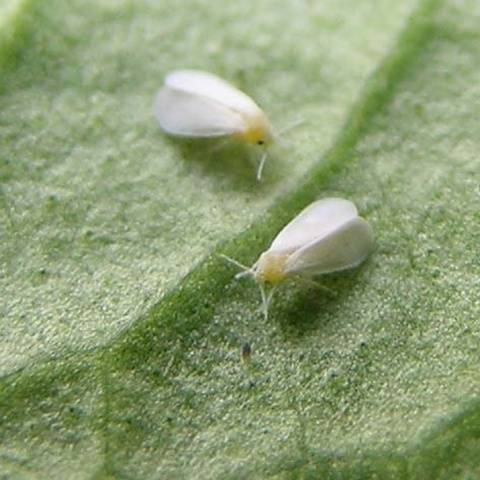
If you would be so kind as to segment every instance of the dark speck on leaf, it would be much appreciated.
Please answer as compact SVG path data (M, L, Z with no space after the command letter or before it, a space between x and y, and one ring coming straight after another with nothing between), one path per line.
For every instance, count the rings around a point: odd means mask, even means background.
M245 343L244 343L242 347L241 356L243 361L246 362L250 361L251 357L252 350L251 345L247 342Z

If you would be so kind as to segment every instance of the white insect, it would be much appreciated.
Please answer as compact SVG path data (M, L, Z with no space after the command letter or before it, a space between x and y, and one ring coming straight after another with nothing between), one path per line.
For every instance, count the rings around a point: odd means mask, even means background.
M374 242L372 229L368 222L359 216L355 205L348 200L337 198L327 198L313 202L287 225L281 231L273 241L268 250L262 253L253 266L249 268L222 254L223 258L244 270L235 277L251 275L260 286L264 316L268 319L268 308L277 284L292 276L312 277L319 275L353 268L360 264L373 250ZM267 296L265 284L274 285Z
M193 70L180 70L171 72L166 76L164 85L157 94L154 107L155 115L162 129L169 134L176 136L193 137L214 137L231 136L248 143L260 145L265 147L273 142L273 135L272 128L265 114L251 98L224 80L210 73ZM265 151L260 160L256 178L260 180L264 164L267 156Z

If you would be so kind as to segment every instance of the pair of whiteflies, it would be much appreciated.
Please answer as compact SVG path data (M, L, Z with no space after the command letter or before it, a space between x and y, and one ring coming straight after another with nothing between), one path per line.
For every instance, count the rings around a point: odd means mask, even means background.
M268 308L277 284L287 278L295 276L312 277L356 267L370 254L374 246L373 232L368 222L359 216L355 205L350 201L339 198L327 198L313 202L280 231L267 251L263 252L252 267L247 267L227 256L222 257L243 269L236 277L251 275L260 286L264 315L268 317ZM249 143L266 147L274 141L273 130L265 114L250 97L217 76L204 72L192 70L174 71L166 76L164 87L157 94L155 105L155 115L162 129L169 134L177 136L205 138L230 136ZM260 179L266 156L264 151L257 172L257 178ZM273 285L267 294L265 284Z

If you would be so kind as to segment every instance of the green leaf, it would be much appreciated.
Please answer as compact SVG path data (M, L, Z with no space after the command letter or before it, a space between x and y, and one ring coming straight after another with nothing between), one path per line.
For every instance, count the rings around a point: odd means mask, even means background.
M275 2L220 8L196 2L176 7L176 1L137 5L127 2L69 2L33 2L24 6L23 43L16 63L3 75L2 124L2 262L6 270L1 286L5 294L2 371L7 373L24 367L31 360L104 345L130 326L222 242L242 232L295 187L332 144L360 91L362 84L388 50L414 2L404 2L391 10L386 1L379 5L382 22L372 19L367 5L351 16L345 6L335 4L275 6ZM167 71L184 65L215 71L240 85L262 103L278 129L300 118L306 123L284 139L287 145L273 150L263 185L256 182L253 163L257 154L234 145L218 151L213 142L178 142L164 137L152 115L152 100ZM192 23L191 10L206 19ZM305 45L291 41L305 35ZM288 20L288 36L283 34Z
M475 478L480 474L478 350L479 327L479 111L480 9L475 1L371 2L241 2L221 4L214 2L62 2L13 2L0 11L0 69L0 207L2 320L0 334L0 470L6 478L421 478ZM378 249L361 269L321 279L333 293L298 283L286 283L274 299L269 321L262 318L257 287L246 280L233 281L235 271L217 257L222 252L251 265L285 223L316 197L334 195L353 199L375 230ZM232 143L218 151L216 142L181 142L164 137L152 117L152 99L166 71L185 66L213 71L234 82L260 102L278 129L300 118L306 121L272 150L263 184L255 182L255 152ZM242 362L239 352L246 341L252 345L251 362Z

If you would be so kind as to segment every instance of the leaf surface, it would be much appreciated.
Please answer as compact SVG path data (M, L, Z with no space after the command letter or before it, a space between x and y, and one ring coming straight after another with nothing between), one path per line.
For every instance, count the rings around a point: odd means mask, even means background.
M3 50L0 108L1 306L0 469L6 478L367 478L473 478L480 473L478 377L479 299L479 112L480 10L476 2L378 2L374 16L371 5L348 2L294 3L278 8L273 2L230 4L220 10L209 2L69 2L26 2L6 23L17 28ZM221 252L252 264L282 226L314 198L329 196L351 198L374 227L378 248L367 263L355 271L321 278L331 292L298 283L285 284L274 299L269 321L262 318L257 287L247 281L233 281L234 270L216 257ZM306 121L272 152L265 183L257 185L248 158L256 155L234 144L215 152L216 143L171 141L159 132L151 113L152 98L166 71L185 66L213 71L233 81L258 100L278 127L300 118ZM253 348L250 363L240 361L240 350L247 341Z

